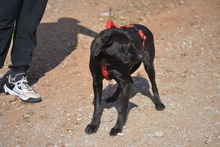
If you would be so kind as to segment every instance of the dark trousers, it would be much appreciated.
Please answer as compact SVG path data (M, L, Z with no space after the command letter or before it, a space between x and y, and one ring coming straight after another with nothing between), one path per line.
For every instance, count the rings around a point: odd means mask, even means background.
M45 10L47 2L47 0L0 0L0 68L4 67L4 62L8 53L11 42L12 42L11 58L12 65L8 66L12 69L21 69L26 72L32 59L33 50L35 49L37 44L36 31L37 27L41 20Z

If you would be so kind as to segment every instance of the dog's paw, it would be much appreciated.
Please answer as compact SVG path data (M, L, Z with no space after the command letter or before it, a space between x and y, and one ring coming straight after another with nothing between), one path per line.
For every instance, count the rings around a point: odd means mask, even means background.
M155 105L155 109L159 111L163 111L165 109L165 105L162 103L157 104Z
M109 134L111 136L116 136L117 134L122 132L122 129L118 128L112 128Z
M93 134L97 132L98 128L98 127L99 126L90 124L86 126L88 127L85 128L85 132L88 134Z

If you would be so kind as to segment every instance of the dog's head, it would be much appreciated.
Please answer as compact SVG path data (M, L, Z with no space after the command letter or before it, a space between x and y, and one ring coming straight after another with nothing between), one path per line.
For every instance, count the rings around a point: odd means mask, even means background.
M115 29L109 29L101 31L99 35L93 40L91 47L91 56L95 61L97 64L102 65L110 65L119 61L121 61L126 64L134 64L140 62L141 62L143 56L142 55L141 51L136 48L133 43L132 39L127 32L123 31L124 30L113 28Z

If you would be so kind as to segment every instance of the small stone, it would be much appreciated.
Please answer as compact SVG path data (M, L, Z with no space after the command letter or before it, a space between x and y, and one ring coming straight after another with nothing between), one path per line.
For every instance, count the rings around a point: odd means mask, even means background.
M125 135L122 133L117 133L117 136L121 136L121 137Z
M162 132L160 131L156 131L158 132L155 132L154 136L155 134L155 137L159 138L164 136Z
M220 74L216 73L212 73L214 77L220 78L218 77L220 77Z
M46 104L42 104L44 105L41 105L41 107L46 107Z
M108 12L104 12L99 15L101 16L111 16L109 14L111 13Z
M68 131L66 132L73 132L73 130L74 129L70 128L65 129Z
M77 121L81 121L82 119L83 118L79 117L78 116Z
M205 144L208 144L212 141L209 139L205 141Z
M46 147L54 147L54 144L52 143L48 143L47 142Z
M124 20L126 19L122 16L120 16L119 18L120 20Z
M183 0L177 3L180 5L184 5L185 3L185 1Z

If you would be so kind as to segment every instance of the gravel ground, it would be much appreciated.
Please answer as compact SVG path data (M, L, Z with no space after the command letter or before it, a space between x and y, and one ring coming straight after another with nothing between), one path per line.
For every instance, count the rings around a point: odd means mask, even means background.
M38 45L31 67L28 72L30 84L43 96L43 102L35 104L22 103L17 97L0 94L0 147L88 147L124 146L139 147L151 146L156 147L192 146L220 147L220 36L220 0L168 0L164 1L144 0L137 1L127 0L118 1L78 0L49 0L45 15L38 29ZM117 24L122 25L133 23L140 23L146 25L154 33L156 49L155 63L158 86L161 98L167 109L161 112L156 111L150 98L151 86L142 65L133 75L134 83L129 105L130 109L127 122L122 133L115 137L110 137L109 132L113 126L117 117L115 107L109 104L104 111L100 127L96 134L90 135L85 134L84 129L91 119L93 110L92 101L93 97L91 77L88 66L90 44L97 33L105 28L105 24L108 19L107 13L111 4L113 18ZM104 98L112 93L116 86L114 81L104 81ZM1 69L0 76L5 73L10 62L10 57L8 57L5 66Z

